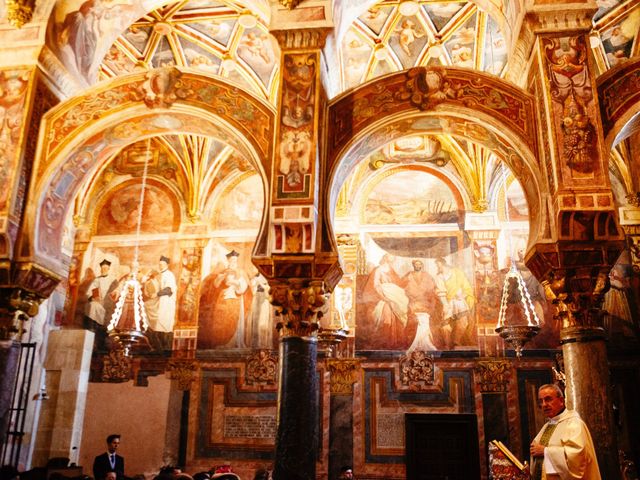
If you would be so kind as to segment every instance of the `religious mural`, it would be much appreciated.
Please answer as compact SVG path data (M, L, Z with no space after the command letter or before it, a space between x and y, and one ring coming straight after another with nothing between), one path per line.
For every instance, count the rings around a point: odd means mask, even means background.
M260 275L251 263L252 244L212 241L210 260L210 269L202 281L200 290L198 348L202 349L223 348L273 348L273 337L275 333L275 326L272 320L272 310L268 295L269 288L265 278Z
M546 299L543 288L524 264L527 235L528 208L519 182L510 182L506 191L506 203L501 206L498 214L509 228L492 238L472 239L473 232L465 231L459 193L442 172L386 165L369 180L362 180L366 186L360 191L364 198L352 200L354 205L360 205L359 219L361 231L358 244L356 276L348 275L341 289L349 289L355 280L356 348L362 350L434 351L439 350L475 350L479 348L479 331L493 331L497 321L506 273L514 262L528 289L542 330L528 348L555 348L558 344L559 325L554 321L552 305ZM344 312L350 313L344 302L336 300L333 306L342 325ZM354 175L367 176L362 166ZM369 163L370 173L376 169Z

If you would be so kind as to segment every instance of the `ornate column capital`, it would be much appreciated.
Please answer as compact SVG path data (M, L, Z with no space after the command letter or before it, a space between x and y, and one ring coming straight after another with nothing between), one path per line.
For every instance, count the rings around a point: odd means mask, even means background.
M360 361L356 359L341 359L328 359L326 363L330 373L330 391L331 395L353 395L353 386L357 379L360 369Z
M277 323L276 327L282 336L298 336L302 337L315 336L319 326L319 320L324 314L326 307L326 293L323 281L318 281L298 279L292 279L288 281L274 281L271 285L271 302L274 306Z
M563 332L569 329L591 329L600 332L603 336L602 320L603 312L601 307L604 296L610 285L608 275L611 266L599 268L586 268L573 270L555 270L548 279L541 281L546 295L556 308L554 318L562 322Z
M475 368L475 374L479 377L478 381L481 393L502 393L507 391L510 378L511 368L511 362L507 360L489 360L478 362Z
M32 20L35 6L35 0L6 0L7 16L10 24L16 28L20 28Z
M197 362L192 359L173 359L169 361L167 370L171 379L177 381L178 390L190 390L193 382L196 379L199 367Z

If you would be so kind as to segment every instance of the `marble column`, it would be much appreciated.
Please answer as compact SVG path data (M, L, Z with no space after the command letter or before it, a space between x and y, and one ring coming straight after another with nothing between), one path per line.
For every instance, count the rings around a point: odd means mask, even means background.
M0 448L4 448L5 443L8 441L6 434L10 419L10 410L12 405L13 393L16 378L20 349L20 343L12 339L0 340ZM1 459L6 462L6 458Z
M353 466L354 439L353 434L353 386L360 371L358 360L346 358L327 359L327 366L330 372L330 413L329 436L329 478L333 479L338 477L341 467L348 465Z
M273 476L275 480L315 480L316 462L318 447L318 377L316 369L317 349L317 338L313 336L301 336L284 333L280 340L280 375L278 395L278 424L276 442L275 465Z
M609 390L610 378L605 339L605 330L600 327L573 326L561 330L561 338L567 387L565 394L568 408L577 410L587 424L596 445L599 466L603 478L610 479L620 478L617 443L615 435L612 400Z

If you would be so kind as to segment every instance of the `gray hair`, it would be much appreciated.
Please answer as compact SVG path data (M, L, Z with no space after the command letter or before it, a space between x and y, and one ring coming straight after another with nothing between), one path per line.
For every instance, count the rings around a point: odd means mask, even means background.
M564 398L564 393L560 387L556 384L544 384L538 388L538 392L544 389L550 389L556 392L558 398Z

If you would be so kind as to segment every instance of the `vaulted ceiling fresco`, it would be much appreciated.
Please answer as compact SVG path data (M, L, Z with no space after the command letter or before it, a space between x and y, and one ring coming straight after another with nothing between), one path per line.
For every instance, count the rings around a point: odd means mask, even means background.
M275 40L268 32L267 27L255 16L236 4L205 0L205 1L174 2L150 12L130 25L109 49L100 67L100 78L108 78L127 73L136 68L154 68L166 66L183 66L195 68L235 83L254 92L258 96L273 100L277 85L277 76L279 61L279 49Z

